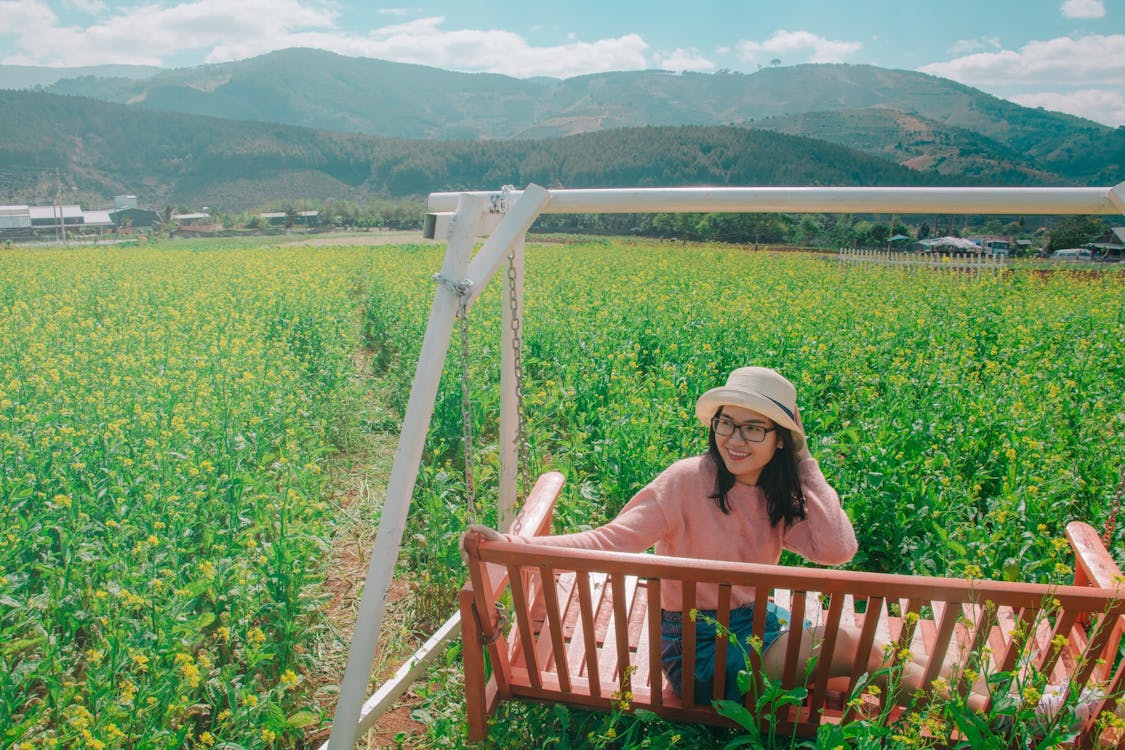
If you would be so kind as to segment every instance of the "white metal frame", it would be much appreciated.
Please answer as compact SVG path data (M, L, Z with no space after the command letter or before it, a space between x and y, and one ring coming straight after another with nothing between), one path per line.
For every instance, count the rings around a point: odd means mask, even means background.
M526 232L540 213L751 212L947 214L985 215L992 214L1125 214L1125 182L1110 188L954 188L728 187L548 190L532 184L520 192L509 188L490 192L434 193L429 196L426 235L448 241L440 277L450 283L437 284L388 485L330 736L321 750L346 750L392 704L438 655L442 646L460 633L459 615L454 614L372 699L364 701L398 554L442 371L464 290L466 308L475 301L509 255L516 265L514 294L522 301L523 248ZM511 311L506 304L502 330L500 527L507 529L514 518L518 454L518 420ZM477 236L489 237L474 256L472 251Z

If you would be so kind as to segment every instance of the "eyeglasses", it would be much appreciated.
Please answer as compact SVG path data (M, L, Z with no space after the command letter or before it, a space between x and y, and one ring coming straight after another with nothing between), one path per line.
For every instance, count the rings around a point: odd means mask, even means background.
M763 441L768 433L777 429L777 427L766 427L753 423L737 424L723 417L714 417L711 422L711 426L716 435L724 437L732 436L737 429L743 439L748 442L758 443Z

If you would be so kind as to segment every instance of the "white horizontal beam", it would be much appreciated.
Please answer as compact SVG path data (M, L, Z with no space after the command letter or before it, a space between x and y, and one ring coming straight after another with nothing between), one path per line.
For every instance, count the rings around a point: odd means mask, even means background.
M685 187L679 188L596 189L551 189L549 201L541 213L551 213L754 212L832 213L967 214L1117 214L1122 211L1110 196L1111 187ZM440 192L429 194L428 211L434 212L454 210L461 192ZM469 194L491 200L500 195L499 191L478 191ZM509 192L511 199L518 198L523 191Z
M355 730L354 736L358 736L368 729L421 677L443 652L448 643L461 634L460 612L456 612L425 643L414 655L399 667L393 678L384 684L363 704ZM330 742L326 740L318 750L328 750Z

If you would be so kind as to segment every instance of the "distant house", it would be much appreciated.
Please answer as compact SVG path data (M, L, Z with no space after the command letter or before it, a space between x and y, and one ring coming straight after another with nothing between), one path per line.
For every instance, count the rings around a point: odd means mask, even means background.
M32 228L50 229L60 226L78 226L84 223L83 211L78 204L67 205L30 206L29 211Z
M1114 227L1095 241L1087 243L1083 246L1093 251L1094 257L1107 260L1121 260L1125 255L1125 227Z
M1011 252L1012 246L1008 238L992 235L976 235L967 238L979 247L984 253L1005 254Z
M31 223L29 205L0 205L0 237L13 237L31 235Z
M910 245L909 249L921 252L964 253L974 253L978 254L982 252L981 246L969 239L949 236L921 240Z
M161 225L164 221L159 214L154 211L132 207L115 209L109 213L114 224L118 227L146 228Z
M217 222L209 213L203 212L172 214L172 220L176 227L176 231L180 233L195 233L216 232L222 230L222 224Z
M313 210L306 210L293 213L292 225L305 227L319 226L319 211ZM270 226L287 226L287 212L263 212L258 216Z
M88 210L83 212L83 222L82 226L83 230L90 229L102 230L114 228L115 224L111 216L111 210Z

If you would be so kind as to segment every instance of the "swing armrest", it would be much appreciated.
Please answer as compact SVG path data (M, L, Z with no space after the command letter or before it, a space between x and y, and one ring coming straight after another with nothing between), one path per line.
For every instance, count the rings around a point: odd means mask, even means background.
M1084 586L1092 586L1105 589L1125 591L1125 582L1120 569L1103 544L1096 531L1087 523L1075 521L1067 524L1066 533L1075 555L1075 585Z
M550 535L554 507L566 478L559 472L546 472L539 477L528 495L523 507L513 523L511 533L516 536L527 537Z

